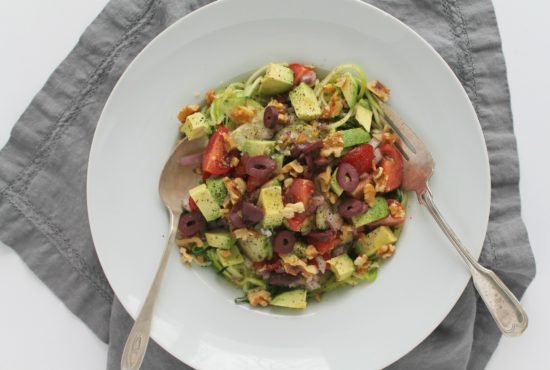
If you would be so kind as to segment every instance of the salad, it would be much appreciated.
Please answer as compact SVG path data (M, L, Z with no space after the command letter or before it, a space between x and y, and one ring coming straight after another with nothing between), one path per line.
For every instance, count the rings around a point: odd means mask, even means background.
M181 165L194 167L204 181L189 191L189 198L183 200L184 211L180 219L176 241L183 262L208 266L244 292L236 301L262 307L269 305L301 309L306 307L308 298L319 300L323 294L338 288L376 279L381 262L392 256L404 222L407 196L400 188L403 176L403 158L396 146L397 136L384 122L380 103L389 100L389 89L378 80L367 81L364 73L358 66L351 64L337 66L321 79L312 65L272 63L253 72L247 80L234 82L220 89L207 91L203 104L184 106L178 114L181 135L189 140L204 140L208 143L204 152L182 158Z

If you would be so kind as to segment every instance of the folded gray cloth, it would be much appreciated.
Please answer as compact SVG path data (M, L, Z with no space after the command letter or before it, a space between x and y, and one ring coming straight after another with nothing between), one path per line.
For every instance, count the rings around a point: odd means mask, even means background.
M133 322L117 300L101 269L93 246L87 218L85 192L87 159L94 130L101 110L114 85L128 64L144 46L160 32L180 17L209 2L198 0L112 0L82 36L75 48L52 75L14 127L10 140L0 153L0 239L13 248L50 289L109 346L108 369L118 369L123 345ZM521 297L535 273L535 265L525 228L521 219L518 186L519 169L510 108L506 73L495 16L490 0L443 0L436 2L425 0L374 0L369 2L396 16L421 34L448 62L464 86L477 111L489 150L492 184L492 200L489 226L480 261L497 272L514 293ZM389 368L394 369L482 369L499 342L500 335L489 314L470 283L449 315L425 341ZM151 343L142 369L184 369L189 368L167 353L155 343Z

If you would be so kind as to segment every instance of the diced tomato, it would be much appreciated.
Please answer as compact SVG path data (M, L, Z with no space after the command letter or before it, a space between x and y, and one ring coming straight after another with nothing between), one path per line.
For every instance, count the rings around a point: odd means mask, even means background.
M293 203L302 202L307 210L309 201L312 196L314 189L314 184L311 180L303 179L295 179L286 191L284 199L285 203ZM303 223L307 217L306 212L302 212L287 220L290 229L294 231L299 231Z
M287 189L285 193L285 203L291 203L302 202L306 208L313 193L314 189L314 184L311 180L305 179L295 179Z
M305 65L297 63L293 63L289 65L289 68L293 71L294 75L294 85L298 85L301 81L304 74L308 72L313 71L313 68L304 66Z
M278 257L275 261L275 259L268 260L270 261L255 262L254 265L255 268L258 269L264 268L267 271L272 271L277 269L282 266L282 262Z
M388 178L385 188L386 192L392 191L396 189L401 185L403 177L403 159L401 153L397 150L395 146L389 143L381 144L379 148L383 158L380 164Z
M373 147L369 144L363 144L354 148L344 155L341 160L342 163L349 163L355 167L359 174L373 172L372 163L374 159L374 151Z
M225 174L231 170L231 166L227 162L225 158L226 153L224 135L228 133L228 129L224 127L220 127L212 136L209 141L204 153L202 165L203 177L205 173L217 175Z
M189 207L191 212L198 211L199 211L199 209L194 200L190 197L189 196L188 204L189 202Z
M340 239L335 236L331 239L324 241L318 241L308 240L308 243L313 244L321 255L324 255L328 253L333 249L340 243Z
M288 227L293 231L300 231L301 227L308 215L304 212L304 213L295 214L295 216L289 219L287 219Z

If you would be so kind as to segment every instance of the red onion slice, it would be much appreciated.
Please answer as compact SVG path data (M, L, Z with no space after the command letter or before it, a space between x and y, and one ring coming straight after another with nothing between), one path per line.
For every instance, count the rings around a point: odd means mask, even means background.
M380 142L380 141L373 137L370 141L369 144L375 149L379 146Z
M377 166L383 158L383 156L379 148L376 148L374 151L374 162Z
M319 271L323 274L326 270L326 263L322 256L319 256L319 255L315 257L315 260L318 266Z
M327 217L326 222L330 228L330 229L336 233L343 225L343 221L342 217L338 214L336 213L330 212L328 216Z
M179 163L183 166L191 166L201 164L202 160L203 154L202 152L194 154L188 155L181 157Z

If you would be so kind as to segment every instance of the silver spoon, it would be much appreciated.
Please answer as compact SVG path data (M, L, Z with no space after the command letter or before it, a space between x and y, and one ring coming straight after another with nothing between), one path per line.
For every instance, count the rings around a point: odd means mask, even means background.
M179 165L180 159L184 156L203 151L206 144L206 140L195 140L191 141L183 140L178 143L163 169L159 183L159 191L161 199L169 212L170 220L169 234L166 243L157 271L146 298L127 339L122 356L121 365L121 370L135 370L139 369L143 361L149 340L153 312L169 257L174 244L174 240L180 216L182 212L182 202L188 195L188 190L197 183L197 176L193 171L192 167Z

